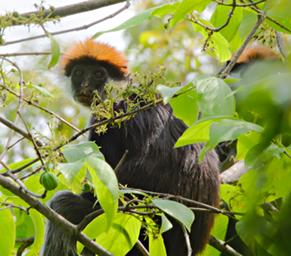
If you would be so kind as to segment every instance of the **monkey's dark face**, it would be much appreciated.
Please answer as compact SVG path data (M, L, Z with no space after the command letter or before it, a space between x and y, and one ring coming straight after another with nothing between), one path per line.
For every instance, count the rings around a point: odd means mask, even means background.
M104 95L104 85L107 81L109 76L107 71L102 65L96 64L76 64L72 69L71 78L72 88L74 99L79 102L86 106L90 106L92 102L95 93L97 92L102 99Z

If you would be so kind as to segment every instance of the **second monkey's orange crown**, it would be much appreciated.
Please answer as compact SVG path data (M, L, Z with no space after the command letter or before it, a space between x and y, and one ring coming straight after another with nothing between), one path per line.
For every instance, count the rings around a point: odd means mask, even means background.
M83 42L77 43L70 48L63 56L62 59L61 64L65 72L65 75L69 76L71 72L72 66L77 62L87 59L93 61L105 63L110 65L117 69L124 77L128 72L127 61L123 54L107 44L103 43L98 43L90 39L88 39Z

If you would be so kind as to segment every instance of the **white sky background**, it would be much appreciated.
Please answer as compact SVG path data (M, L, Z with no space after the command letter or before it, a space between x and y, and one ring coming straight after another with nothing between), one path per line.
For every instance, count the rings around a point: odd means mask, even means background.
M93 22L111 14L121 8L126 3L122 3L113 5L92 11L65 17L55 24L51 22L45 24L45 28L50 32L52 32L75 27L87 24ZM80 30L82 31L68 33L55 36L60 45L78 41L81 41L91 36L96 32L113 28L134 15L132 8L129 8L116 16L98 24L86 30ZM35 11L34 3L40 4L41 1L37 0L0 0L0 15L8 11L10 12L15 11L20 13L24 12ZM4 46L0 46L0 53L16 52L20 50L25 50L26 46L28 46L29 50L40 51L44 49L49 50L49 42L48 38L41 39L29 41L19 44L15 44ZM29 28L24 26L17 26L6 29L4 36L5 41L17 40L26 37L43 34L42 29L38 26L33 25ZM122 32L113 32L100 36L99 41L106 42L121 50L125 48L125 42L122 36ZM50 5L56 7L68 5L80 2L83 0L46 0L45 5L46 7Z
M116 26L125 21L134 15L133 7L130 7L116 16L98 24L86 30L82 30L58 35L54 36L60 46L62 51L68 46L75 42L82 41L100 31L107 30ZM91 11L65 17L55 24L51 22L44 24L47 31L52 32L82 26L101 19L119 10L126 3L121 3ZM50 51L50 40L46 37L43 38L5 46L0 46L0 53L33 52ZM16 11L20 13L26 12L35 11L34 3L40 4L41 0L0 0L0 15L10 12ZM5 29L4 40L10 41L42 34L44 33L40 27L32 24L30 27L24 26L16 26ZM64 88L69 88L58 65L50 70L45 67L37 65L33 65L34 70L41 76L32 77L34 84L46 76L52 80L55 84ZM122 51L126 46L122 31L101 35L97 40L108 43ZM58 7L68 5L84 1L85 0L45 0L45 7L51 6ZM32 68L31 64L35 56L21 56L14 58L18 65L21 69ZM47 126L46 120L39 120L36 129L42 131L42 134L49 136L50 132ZM2 139L2 132L5 133L5 128L0 125L0 142ZM50 57L47 57L48 64Z

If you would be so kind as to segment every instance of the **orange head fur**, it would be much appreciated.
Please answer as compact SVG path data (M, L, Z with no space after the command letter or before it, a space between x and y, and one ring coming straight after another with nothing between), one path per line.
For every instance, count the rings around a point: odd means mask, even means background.
M261 46L262 47L255 47L246 49L241 55L238 60L237 63L248 63L253 61L268 60L278 60L279 58L278 54L276 53L271 49L270 48Z
M91 39L88 39L83 42L77 43L74 45L63 55L61 63L66 75L69 76L71 72L72 67L75 63L79 61L88 59L89 60L108 64L112 66L120 72L124 77L128 72L127 65L127 61L122 53L118 51L114 48L104 43L99 43L95 42Z

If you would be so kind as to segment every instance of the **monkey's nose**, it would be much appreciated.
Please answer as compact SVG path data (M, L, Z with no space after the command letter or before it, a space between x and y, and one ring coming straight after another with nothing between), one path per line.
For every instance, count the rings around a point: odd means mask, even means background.
M81 88L88 88L89 86L89 81L88 80L84 80L81 84Z

